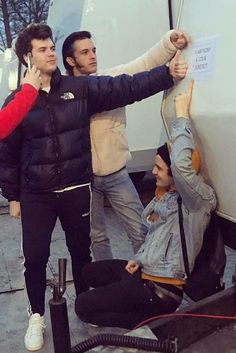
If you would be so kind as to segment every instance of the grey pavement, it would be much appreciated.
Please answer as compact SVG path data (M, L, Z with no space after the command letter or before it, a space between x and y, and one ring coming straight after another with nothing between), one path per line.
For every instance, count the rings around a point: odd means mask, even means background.
M10 218L8 211L8 206L6 201L0 197L0 242L1 246L0 271L0 353L26 353L24 346L23 339L28 323L26 299L24 286L21 245L21 228L20 221ZM76 316L73 309L75 297L71 274L70 262L68 260L68 280L66 292L64 296L67 300L72 346L99 333L119 333L124 334L128 332L127 330L107 328L94 328L82 323ZM231 353L236 352L236 322L227 328L208 337L200 341L183 351L183 353ZM106 207L108 234L109 234L114 255L117 258L129 259L132 255L132 251L131 244L127 237L125 230L110 207ZM57 259L60 257L65 257L69 259L69 255L66 249L64 234L58 222L54 230L51 249L50 266L48 270L48 278L52 280L54 272L57 272ZM227 255L227 265L224 279L227 287L232 286L232 277L236 262L236 252L226 247ZM45 344L40 353L54 353L51 330L49 308L47 304L45 317L47 324L45 338ZM146 185L141 185L143 199L145 204L149 201L152 196L149 189L153 192L153 185L151 181L148 188ZM51 288L47 286L46 299L47 302L52 297ZM100 347L92 351L101 352L106 351ZM182 306L187 306L188 300L186 297ZM119 353L117 349L113 350L109 349L107 351Z
M0 218L0 233L1 255L0 276L1 280L0 289L0 353L26 353L24 346L23 340L28 321L27 310L27 299L25 294L23 273L21 245L21 228L20 221L10 218L9 214L2 207ZM68 278L67 289L64 296L67 300L70 327L71 331L71 341L73 346L77 343L85 339L98 333L106 333L114 331L108 328L100 329L96 329L83 324L76 316L73 309L75 297L73 283L71 283L71 270L69 260L68 262ZM64 239L64 234L58 222L54 230L51 249L50 266L48 270L48 279L53 279L53 273L57 272L57 258L62 257L69 258ZM121 244L120 249L120 255L124 258L129 258L129 253L132 253L131 245L122 233L122 229L117 232L111 245L117 247ZM44 346L40 353L51 353L54 351L52 341L49 308L47 304L45 317L47 325ZM110 234L114 234L114 228L115 218L109 207L108 214ZM46 303L52 298L51 288L47 286L46 297ZM127 330L117 330L120 332L127 332ZM118 255L117 249L113 252Z

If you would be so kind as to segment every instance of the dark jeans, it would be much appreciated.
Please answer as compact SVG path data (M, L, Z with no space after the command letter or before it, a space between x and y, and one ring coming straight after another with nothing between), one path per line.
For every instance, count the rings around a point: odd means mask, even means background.
M66 243L71 256L72 266L72 270L75 288L77 295L84 291L88 290L88 286L81 277L81 270L86 263L91 262L90 251L90 207L91 193L90 186L84 186L72 190L59 193L23 193L21 196L21 211L23 235L23 251L25 259L24 265L25 267L25 279L27 292L31 307L32 313L44 314L45 306L46 274L46 268L50 252L51 236L58 216L65 234Z
M80 319L83 321L101 326L120 327L131 329L139 323L148 318L157 315L175 311L180 304L171 298L165 302L155 294L153 289L146 285L146 281L142 281L140 271L136 271L135 275L131 275L124 269L128 261L122 260L107 260L90 263L82 270L82 275L93 289L78 296L75 303L75 310Z

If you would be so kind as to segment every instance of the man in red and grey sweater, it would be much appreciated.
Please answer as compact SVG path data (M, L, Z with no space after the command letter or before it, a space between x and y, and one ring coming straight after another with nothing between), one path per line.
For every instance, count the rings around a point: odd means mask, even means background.
M6 105L0 112L0 139L3 139L9 135L16 127L22 120L32 107L38 95L38 91L40 87L40 72L34 65L31 70L28 70L24 79L22 87L20 91L16 95L13 100Z

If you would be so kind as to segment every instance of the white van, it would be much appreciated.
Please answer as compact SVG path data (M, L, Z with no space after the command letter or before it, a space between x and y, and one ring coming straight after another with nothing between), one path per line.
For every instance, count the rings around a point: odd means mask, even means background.
M230 221L236 222L236 185L235 181L236 175L235 153L236 145L236 105L235 88L236 74L235 70L236 54L234 39L235 26L234 21L236 10L236 3L232 0L225 1L221 0L197 0L172 0L173 25L189 33L192 43L182 55L189 60L189 72L185 80L178 85L175 90L169 93L163 108L168 127L173 115L173 97L180 91L186 89L190 76L195 79L191 108L191 115L196 133L197 144L201 154L201 171L206 179L210 181L217 193L218 203L217 211L219 215ZM229 221L226 226L230 225Z
M205 0L174 0L170 1L158 0L65 0L54 0L49 12L48 23L53 29L57 39L57 49L60 58L62 44L66 36L74 31L87 30L91 32L96 43L99 68L106 68L127 62L140 55L162 38L169 28L172 21L174 27L184 30L190 35L192 43L181 55L190 61L189 74L175 89L170 90L164 100L162 109L167 130L174 113L173 98L180 90L185 90L191 77L195 78L195 83L191 110L193 122L196 132L198 147L201 153L202 172L215 188L218 198L218 211L220 215L230 220L236 221L236 189L234 185L236 172L234 164L234 147L236 143L236 126L234 117L236 113L236 102L234 94L236 51L232 42L234 31L233 15L236 9L236 3L232 0L225 1ZM130 149L133 157L128 166L130 171L139 171L151 169L156 148L166 137L160 113L162 101L162 93L127 108L127 133ZM198 68L208 65L208 72L194 72L194 60L200 60ZM193 58L193 53L200 48L210 51L210 55L199 55ZM60 61L60 69L64 70Z
M197 0L66 0L53 0L49 10L48 23L53 29L59 58L61 58L61 48L64 40L72 31L87 30L91 32L96 43L99 68L106 68L127 62L140 55L162 38L173 23L173 28L179 28L186 31L190 35L191 43L187 49L183 51L182 56L189 61L189 72L186 78L173 89L167 92L163 100L161 93L134 105L127 107L127 133L130 149L133 157L128 167L131 172L138 171L151 170L156 147L167 138L164 126L167 132L174 114L173 98L181 89L185 91L192 76L195 80L191 109L191 114L196 135L197 146L200 150L201 158L202 172L207 180L212 184L216 191L218 199L218 214L227 220L236 222L236 189L235 185L236 167L234 161L234 147L236 147L236 103L234 87L236 79L235 67L236 57L236 52L234 44L234 15L236 11L236 3L232 0ZM58 60L60 69L64 71L62 60ZM226 226L230 226L234 233L234 223L230 222ZM160 112L162 106L164 124Z

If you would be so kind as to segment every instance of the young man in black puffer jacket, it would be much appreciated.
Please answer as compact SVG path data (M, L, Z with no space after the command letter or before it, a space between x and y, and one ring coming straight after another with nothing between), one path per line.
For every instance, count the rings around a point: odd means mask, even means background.
M26 65L28 52L31 54L33 64L40 70L42 83L37 101L20 126L6 139L0 143L0 184L4 195L10 202L10 211L13 216L21 216L23 232L23 245L26 287L30 305L30 316L29 326L25 338L25 345L28 350L37 350L43 346L43 339L46 279L46 268L50 252L51 235L58 217L65 232L66 241L72 260L72 269L76 293L77 295L88 289L81 277L82 266L91 261L90 252L90 212L92 171L89 127L91 114L127 105L173 86L172 67L175 63L168 68L164 66L132 76L121 75L114 78L102 76L98 77L63 77L57 67L57 61L51 28L44 24L33 24L20 33L16 42L16 52L20 61ZM186 71L187 65L183 68L183 78ZM7 101L14 97L15 91Z

